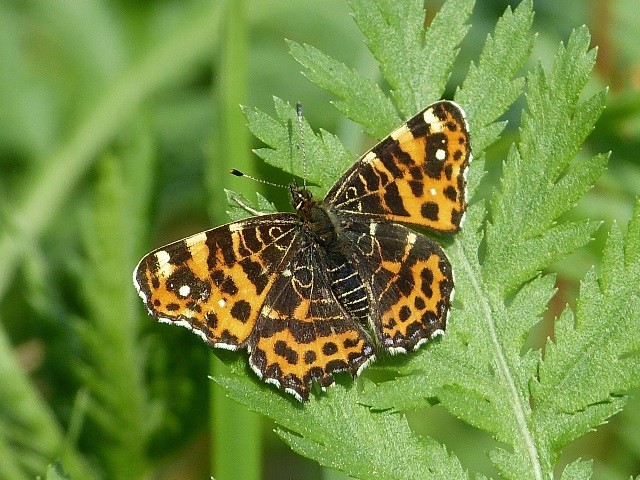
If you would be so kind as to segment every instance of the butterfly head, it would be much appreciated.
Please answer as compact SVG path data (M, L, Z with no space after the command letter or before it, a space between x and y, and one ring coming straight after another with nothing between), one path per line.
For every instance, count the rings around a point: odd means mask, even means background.
M292 205L297 213L299 213L305 210L313 200L313 197L311 193L308 189L298 186L295 182L289 186L290 190L291 198Z

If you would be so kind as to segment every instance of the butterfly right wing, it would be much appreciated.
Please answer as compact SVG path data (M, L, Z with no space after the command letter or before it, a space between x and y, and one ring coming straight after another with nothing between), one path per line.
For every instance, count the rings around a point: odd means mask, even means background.
M366 216L369 220L382 219L389 221L423 226L439 232L456 232L460 228L467 205L466 194L466 172L471 159L468 126L462 108L453 102L439 101L427 107L394 131L353 164L327 194L325 203L329 209L356 216Z
M301 222L295 214L280 213L255 217L221 226L178 241L155 250L144 257L133 272L134 283L150 314L162 322L173 323L189 328L213 346L233 350L244 346L253 331L263 303L291 249L295 250Z
M370 304L370 316L379 344L390 353L409 352L435 336L444 332L454 288L453 277L451 266L443 250L436 242L402 225L388 222L355 222L349 217L341 217L345 241L344 245L374 300Z

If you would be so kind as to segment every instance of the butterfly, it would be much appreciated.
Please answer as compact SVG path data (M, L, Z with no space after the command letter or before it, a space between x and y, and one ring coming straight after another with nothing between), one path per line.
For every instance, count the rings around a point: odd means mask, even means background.
M250 366L259 377L305 402L315 381L323 389L335 383L334 373L347 372L356 377L382 350L392 354L411 351L445 330L454 288L451 264L439 244L401 224L405 223L451 234L459 230L466 210L466 172L471 159L468 126L462 108L452 101L440 101L425 108L368 151L345 172L321 201L314 199L309 190L294 184L289 187L294 212L259 215L205 231L156 249L141 259L133 274L134 283L149 313L160 321L185 326L203 338L210 346L229 350L248 349Z

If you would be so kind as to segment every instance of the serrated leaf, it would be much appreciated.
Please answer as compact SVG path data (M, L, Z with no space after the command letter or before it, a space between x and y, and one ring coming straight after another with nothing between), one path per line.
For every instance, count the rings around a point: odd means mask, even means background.
M563 471L560 480L586 480L590 479L593 472L593 460L585 461L579 459L567 465Z
M453 0L445 2L429 26L424 29L425 11L422 3L411 0L394 1L384 0L373 2L362 0L350 0L349 4L359 27L365 35L368 47L380 64L383 75L391 87L393 95L400 112L407 117L442 96L461 42L469 28L466 24L474 4L474 0Z
M403 467L412 475L458 476L458 461L437 453L442 449L430 439L415 439L397 412L407 408L424 408L428 399L437 398L452 415L488 432L505 445L490 452L490 458L504 478L525 479L551 478L561 447L608 419L625 404L621 393L640 382L640 368L637 327L638 294L628 286L639 280L631 259L638 264L640 220L632 220L626 241L615 228L608 242L601 276L589 273L583 283L575 317L569 309L557 319L555 343L550 342L544 352L524 349L531 329L541 319L555 289L553 276L539 274L554 262L590 241L598 225L592 221L558 222L606 168L607 155L598 155L578 163L574 159L604 107L604 91L581 99L595 59L586 27L572 33L566 47L560 46L548 71L538 64L527 74L527 104L519 139L506 158L500 185L487 203L474 200L468 208L466 225L445 248L455 268L457 297L446 335L400 364L396 379L373 386L367 383L361 395L340 386L302 407L284 401L272 392L260 403L255 384L239 377L219 380L233 397L276 420L279 434L298 452L351 475L373 477L367 466L377 456L384 456L379 474L394 478L398 463L412 457L408 450L415 449L442 462L442 471L424 470L420 459L410 460L415 468ZM354 16L390 87L398 111L407 116L442 94L473 2L463 0L448 0L426 31L423 26L424 12L421 2L379 0L372 2L350 1ZM467 79L454 97L467 110L476 160L469 173L469 192L475 193L483 178L483 151L497 139L506 122L499 120L521 93L523 81L517 77L532 48L532 1L524 0L515 10L507 9L486 42L478 64L471 66ZM314 135L306 123L298 124L293 108L276 98L276 119L252 113L255 133L272 148L258 151L269 163L300 175L295 158L299 144L310 145L308 176L325 189L351 160L333 135ZM340 96L338 107L358 120L370 106L380 118L366 118L367 130L379 137L389 132L393 106L377 86L312 47L290 43L291 51L308 70L309 78ZM562 478L581 478L592 468L588 462L575 462L566 468ZM398 445L402 455L390 447L386 440ZM387 439L378 435L380 429L390 432ZM373 413L357 402L374 406Z
M61 466L57 463L48 466L45 478L47 480L71 480L71 477L64 472Z
M626 240L614 224L605 248L604 259L606 263L599 278L593 269L587 274L582 283L575 317L567 308L556 324L556 339L547 345L545 358L539 368L539 379L531 385L532 395L536 402L535 421L547 435L547 442L557 449L603 422L622 408L624 401L620 394L640 384L640 362L638 356L640 349L640 339L637 333L640 322L640 298L637 292L637 286L640 281L640 265L637 261L627 262L623 252L627 246L632 249L638 243L637 231L634 226L640 217L640 208L636 207ZM566 422L558 422L559 417L565 418Z
M547 75L539 65L529 76L528 113L523 116L522 139L517 149L512 148L502 178L500 191L492 197L491 206L492 224L487 230L487 255L485 263L488 273L506 294L545 265L534 265L535 262L521 262L506 270L504 266L522 258L535 257L549 242L549 249L564 255L558 235L542 237L541 233L549 229L558 216L570 209L578 198L589 188L606 167L606 156L601 155L593 157L586 166L580 165L568 168L575 154L604 106L604 98L600 93L583 102L579 101L580 92L586 83L593 63L593 51L589 51L589 35L585 28L572 33L566 50L562 45L558 50L551 73ZM571 81L562 83L569 70L572 76ZM554 255L547 255L546 262L555 260ZM530 249L533 245L538 249L532 254ZM574 61L577 66L569 67Z
M303 406L274 392L267 387L242 376L228 376L215 379L231 396L255 411L267 415L286 428L276 431L296 452L360 479L464 479L468 478L458 461L448 453L444 447L429 439L419 437L412 433L403 415L386 412L371 413L367 407L359 404L356 388L333 388Z
M513 12L509 6L498 21L493 34L488 35L478 65L472 64L462 87L456 92L455 100L466 106L468 116L473 120L474 150L482 151L495 140L502 129L490 133L483 130L489 126L495 127L501 124L493 124L521 94L524 81L522 78L514 78L519 72L533 47L533 38L529 33L533 19L532 1L523 1Z
M145 444L149 430L148 405L143 384L144 361L137 341L138 329L135 292L128 283L120 280L128 277L137 257L134 246L137 239L131 236L135 228L128 228L129 223L134 223L127 192L134 192L133 188L125 189L127 182L137 185L148 172L138 167L135 175L125 177L123 172L128 162L119 162L116 158L106 157L99 164L99 173L93 210L85 212L82 225L86 259L83 263L83 282L80 288L88 313L87 320L77 320L75 326L86 356L85 361L77 367L77 373L92 396L86 411L100 436L104 437L102 448L107 456L111 455L113 460L109 465L110 475L115 478L137 478L145 468ZM150 162L152 157L135 159ZM126 152L132 158L138 151Z
M290 41L289 46L292 56L306 69L304 75L317 85L337 95L341 99L333 103L347 117L363 126L366 133L377 139L381 139L402 122L396 109L391 101L376 84L343 64L326 55L314 47Z
M524 342L553 294L553 279L545 276L532 280L543 268L589 241L598 224L594 222L555 223L592 184L606 166L606 156L597 156L586 162L572 164L573 157L591 128L603 105L601 93L581 102L580 93L586 82L593 61L584 30L573 33L568 48L559 47L553 69L548 73L539 67L530 75L535 85L527 97L530 119L523 129L520 144L512 148L504 166L500 189L492 197L489 208L490 221L484 230L486 244L482 245L482 206L470 207L468 221L447 251L456 268L456 287L462 307L454 310L448 330L443 339L404 364L400 371L407 376L382 385L367 398L377 408L414 408L427 396L437 396L448 411L469 423L490 432L498 440L511 447L491 450L490 457L497 469L508 479L551 477L558 450L568 441L585 433L618 410L623 403L610 398L601 403L602 391L591 396L593 404L582 404L583 410L561 411L539 418L543 410L536 401L538 388L535 384L542 358L540 351L523 351ZM589 389L596 380L588 378L571 378L576 390ZM531 20L523 11L517 15L504 14L512 21ZM573 375L571 366L558 365L558 373ZM565 315L561 322L565 332L571 332L573 328ZM628 381L630 365L617 374ZM573 76L566 86L560 79L570 71ZM558 350L551 347L544 362ZM588 364L591 374L598 370L595 364ZM620 258L622 249L617 249L615 257ZM482 257L477 250L484 247ZM598 310L595 318L603 317Z
M278 119L275 119L254 109L245 109L250 129L256 136L270 147L255 150L256 154L273 166L292 173L297 176L305 179L312 185L319 187L321 191L326 191L332 184L337 176L353 162L352 157L340 142L331 134L324 132L320 135L316 135L304 118L298 118L295 107L274 96L274 103Z
M224 189L230 209L226 211L232 221L237 221L252 216L264 215L264 214L276 212L277 210L274 205L258 192L257 195L258 205L256 206L241 194L230 190Z

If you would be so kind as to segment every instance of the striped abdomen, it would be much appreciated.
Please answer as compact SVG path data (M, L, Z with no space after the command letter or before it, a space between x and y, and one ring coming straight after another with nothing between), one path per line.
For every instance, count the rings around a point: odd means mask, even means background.
M329 262L328 274L332 290L340 303L351 315L355 319L367 325L369 310L369 304L366 290L360 277L354 267L341 252L332 251L328 252Z

